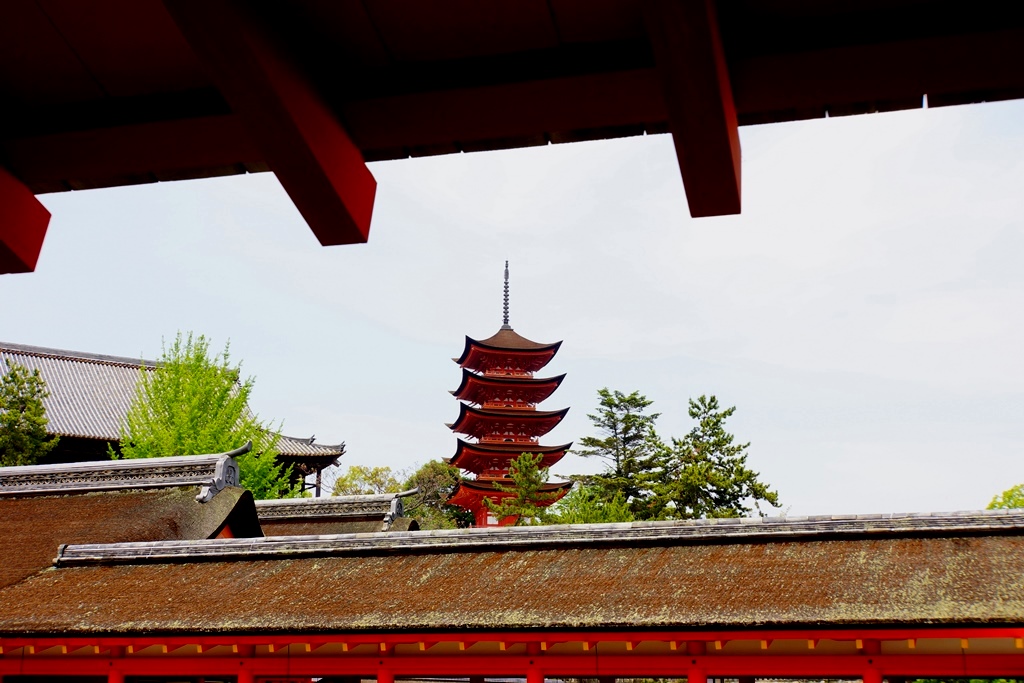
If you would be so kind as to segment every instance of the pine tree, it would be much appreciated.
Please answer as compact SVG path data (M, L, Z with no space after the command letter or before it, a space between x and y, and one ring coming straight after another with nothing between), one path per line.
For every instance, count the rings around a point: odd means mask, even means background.
M558 498L559 492L543 492L542 488L548 481L549 469L539 467L544 455L524 453L510 463L509 473L514 486L506 486L494 483L496 490L512 495L504 498L500 504L488 498L484 498L484 503L493 516L500 520L511 518L515 519L514 525L527 525L541 523L547 520L546 504Z
M34 465L57 445L59 437L48 438L46 430L47 421L43 400L49 396L45 382L37 369L29 372L27 368L19 364L6 362L7 370L0 378L0 466Z
M665 447L655 430L655 424L660 414L646 412L653 402L637 391L628 394L603 388L597 391L600 399L598 412L587 415L600 435L584 437L578 441L584 447L573 451L576 455L603 459L607 469L601 474L576 478L602 490L602 500L610 501L619 496L632 506L641 495L644 474L650 470Z
M595 486L578 485L551 509L551 517L549 521L555 524L574 524L630 522L636 519L626 502L620 494L616 495L610 500L606 500L604 490Z
M671 448L658 458L659 470L651 479L650 513L652 518L675 519L710 517L738 517L760 508L761 501L778 508L778 495L758 479L759 474L746 466L748 444L734 444L734 436L724 429L725 420L735 412L735 406L721 410L716 396L702 396L689 402L689 414L698 424L682 439L673 438Z
M211 356L209 341L203 336L183 335L179 332L169 348L165 347L155 370L141 369L135 396L121 429L120 453L112 453L113 457L140 458L227 452L251 440L254 448L238 459L241 483L258 499L292 497L299 494L299 486L290 484L291 468L277 462L279 435L277 429L263 423L249 410L248 403L254 382L252 377L240 381L240 366L231 366L228 344L222 353Z

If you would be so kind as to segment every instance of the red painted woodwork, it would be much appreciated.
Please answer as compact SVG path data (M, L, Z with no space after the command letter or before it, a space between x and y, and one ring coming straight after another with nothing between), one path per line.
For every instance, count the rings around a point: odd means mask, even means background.
M262 152L252 141L239 116L225 115L167 121L22 138L0 142L0 151L12 172L36 192L70 189L81 189L120 184L132 176L145 180L171 180L202 175L215 175L238 172L240 165L245 170L264 170Z
M740 149L737 115L713 0L652 0L643 4L647 29L662 82L670 127L682 175L691 216L700 217L740 213Z
M453 466L470 471L478 472L495 468L495 463L518 457L522 451L522 446L516 444L487 442L481 443L475 443L459 439L456 452L449 461ZM559 461L570 447L571 443L558 446L542 446L538 444L529 444L530 452L535 454L540 453L543 457L541 463L541 467L550 467Z
M0 166L0 273L19 273L30 272L34 270L43 244L51 214L34 196L25 185Z
M166 7L233 109L240 115L269 164L322 245L359 243L367 241L377 183L363 161L362 154L336 116L309 81L267 37L241 13L235 11L228 0L191 1L166 0Z
M463 378L459 388L452 392L457 399L485 407L500 407L489 404L506 405L510 407L521 404L537 404L547 399L559 386L565 375L548 378L535 378L530 382L517 381L522 378L530 378L532 374L525 372L511 375L497 371L485 372L481 375L463 367Z
M636 632L624 629L610 630L581 630L522 632L514 631L490 631L429 633L420 632L285 634L277 635L223 634L87 636L0 635L0 647L6 652L24 646L33 646L38 650L63 646L70 652L95 646L105 650L133 645L137 649L162 645L174 649L190 645L202 645L206 647L252 647L274 643L283 646L289 644L312 644L315 649L330 643L346 643L351 647L386 644L390 647L404 645L462 643L467 649L476 644L497 643L589 643L593 646L603 643L653 642L668 643L715 643L777 641L833 641L839 643L867 643L873 640L882 643L912 640L930 640L1023 639L1018 649L1024 654L1024 625L998 626L946 626L932 627L910 626L881 628L855 627L842 628L826 625L819 628L808 627L789 629L749 629L739 630L717 629L695 631L663 630Z
M462 383L452 394L460 400L460 414L456 421L448 427L478 441L461 441L451 464L476 475L476 479L462 482L449 499L449 504L461 507L473 513L476 526L505 526L516 522L516 518L494 519L485 501L498 504L513 495L496 489L496 485L510 488L515 485L510 475L511 462L524 453L543 452L542 466L549 467L563 457L566 448L540 447L537 439L549 432L563 419L568 410L538 411L535 405L552 394L564 377L534 378L533 373L543 368L557 352L561 343L540 344L518 335L508 324L508 266L506 262L505 277L505 323L497 333L486 340L480 341L467 337L463 353L456 361L463 369ZM552 496L543 505L553 505L570 490L572 483L546 485L544 491ZM469 404L481 402L484 406L478 409Z
M372 159L505 148L501 141L535 139L537 144L572 142L577 139L569 132L577 130L610 130L629 127L632 135L644 132L643 122L661 122L666 120L666 108L657 73L652 69L637 69L599 75L586 75L462 89L456 88L424 93L413 93L356 101L343 105L342 112L355 138ZM457 148L452 144L453 140L463 141ZM382 120L392 122L390 126L381 125Z
M500 443L514 441L528 443L536 443L535 439L546 434L559 424L569 409L554 411L537 411L532 403L524 407L508 408L474 408L463 402L460 406L460 414L455 423L450 425L452 431L485 441Z
M941 677L945 678L1018 677L1024 674L1024 654L807 655L745 655L693 656L683 652L670 655L623 654L619 655L555 655L548 652L500 655L449 654L439 655L426 652L409 655L352 654L336 656L288 656L196 655L108 657L70 654L65 656L49 654L36 648L37 655L0 657L0 675L65 676L105 675L126 676L239 676L240 680L273 677L315 677L350 675L395 677L434 676L512 676L535 671L534 676L576 677L681 677L691 674L704 677L831 678L863 678L878 683L882 677Z
M739 149L735 126L922 107L924 95L930 107L1024 97L1024 16L1014 3L893 0L883 3L769 3L701 0L503 0L488 3L393 0L386 3L250 3L219 0L95 0L90 2L12 0L0 4L0 97L7 107L0 131L0 160L27 188L40 193L273 169L323 244L366 241L376 186L362 159L380 160L672 132L692 215L716 215L740 210ZM5 251L14 227L2 226ZM17 231L38 235L29 224Z

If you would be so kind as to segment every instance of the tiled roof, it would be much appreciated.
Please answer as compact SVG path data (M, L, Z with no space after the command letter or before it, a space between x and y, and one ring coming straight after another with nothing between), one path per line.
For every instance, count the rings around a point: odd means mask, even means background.
M20 364L31 370L38 369L46 382L50 397L44 401L50 434L118 441L120 433L120 425L133 399L141 368L151 370L157 366L155 361L63 350L0 342L0 374L6 372L6 361ZM315 444L309 439L281 435L279 446L282 456L336 458L344 454L344 445Z
M215 558L241 560L272 557L291 559L304 555L339 555L409 551L449 552L468 549L512 551L551 548L613 546L633 548L653 544L702 544L718 542L746 543L753 541L780 542L805 539L853 537L859 538L883 535L961 535L967 533L1024 532L1024 510L1002 510L917 514L894 514L756 518L722 518L653 522L506 527L483 527L385 535L307 535L254 540L216 539L200 543L184 542L119 543L102 545L72 545L62 549L58 565L163 561L185 561ZM303 501L280 500L256 503L262 520L268 505L322 505L332 498ZM361 496L357 498L385 498L381 496Z
M271 633L296 634L524 630L835 628L858 626L885 628L955 625L991 626L1024 624L1024 576L1018 562L1024 551L1024 511L756 520L436 531L412 533L69 546L57 568L0 591L0 632L116 635L143 632L170 634ZM66 609L68 595L74 595L79 609Z
M200 486L197 502L207 502L226 487L239 485L239 466L233 457L250 452L252 444L248 441L244 446L227 453L154 458L98 461L6 467L0 468L0 496L16 496L152 488Z
M402 492L376 495L333 496L320 498L305 498L258 501L256 507L260 522L267 536L318 535L389 531L403 515L403 498L419 493L419 488Z
M497 333L483 340L473 340L467 337L467 344L471 342L477 344L499 349L524 350L530 351L537 350L557 349L561 342L547 343L538 343L521 336L510 327L503 327Z

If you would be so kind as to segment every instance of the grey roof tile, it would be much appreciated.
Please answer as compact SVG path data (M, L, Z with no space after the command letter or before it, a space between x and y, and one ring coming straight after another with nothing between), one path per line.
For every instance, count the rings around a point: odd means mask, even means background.
M155 361L0 342L0 375L6 372L8 362L17 363L31 370L38 369L46 383L50 396L44 402L49 423L48 431L53 434L115 441L119 439L120 425L132 401L141 368L151 370L157 366ZM279 446L282 456L340 457L344 452L344 445L314 444L311 439L281 435Z

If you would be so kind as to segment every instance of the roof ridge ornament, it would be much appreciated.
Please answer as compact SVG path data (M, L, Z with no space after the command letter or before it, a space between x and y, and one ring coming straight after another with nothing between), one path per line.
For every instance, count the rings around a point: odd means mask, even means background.
M251 440L241 447L226 453L125 460L8 467L0 468L0 497L13 496L78 493L119 490L200 486L200 491L196 496L197 502L206 503L227 486L239 486L239 467L234 457L249 452L252 447Z
M503 324L501 328L510 330L512 329L509 323L509 261L505 260L504 279L503 313Z

